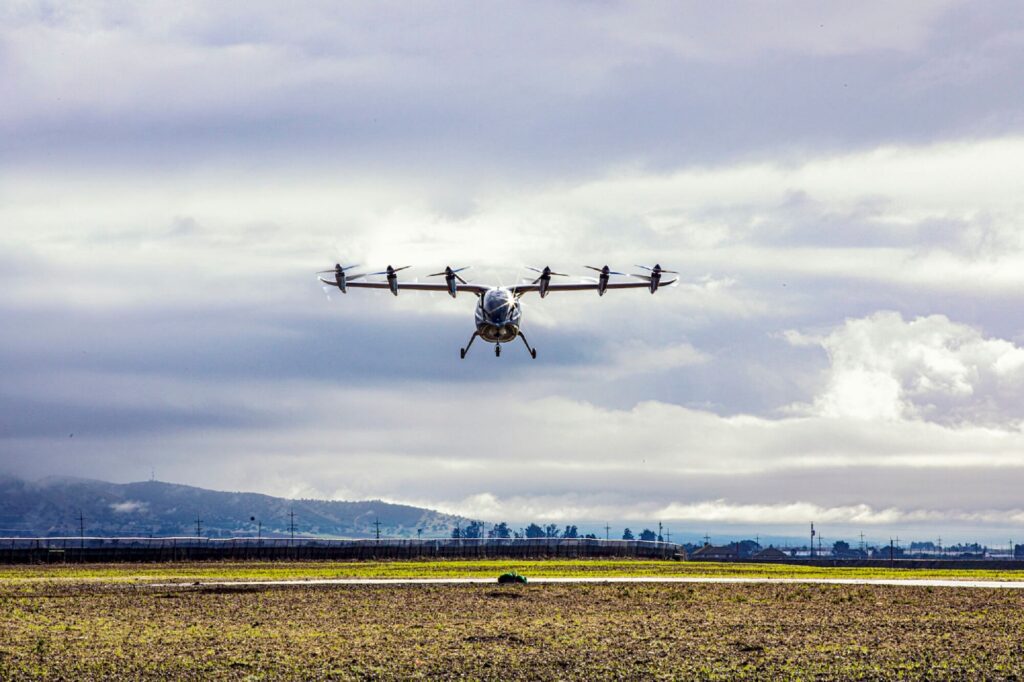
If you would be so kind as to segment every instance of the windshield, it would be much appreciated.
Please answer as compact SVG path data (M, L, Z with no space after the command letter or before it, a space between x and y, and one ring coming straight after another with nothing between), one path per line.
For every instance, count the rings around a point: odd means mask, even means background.
M501 323L509 319L512 315L515 302L510 291L503 289L495 289L487 292L484 296L482 303L486 318L493 323Z

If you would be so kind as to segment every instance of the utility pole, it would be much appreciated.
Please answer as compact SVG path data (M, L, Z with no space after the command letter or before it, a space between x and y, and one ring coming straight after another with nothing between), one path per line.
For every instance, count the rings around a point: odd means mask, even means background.
M860 552L864 552L865 548L864 537L864 535L862 531L860 534Z
M376 540L380 541L380 523L379 518L376 518L374 523Z
M704 539L705 546L710 544L710 537L706 532L703 539Z
M196 535L197 539L201 537L202 519L197 515L196 520Z
M670 529L666 529L666 538L667 542L671 543L671 533Z
M80 530L80 549L84 550L84 515L81 509L79 514Z
M606 521L605 531L606 529L606 540L610 540L610 525L606 524L608 523Z
M659 531L658 532L658 539L657 537L658 542L662 542L663 540L663 526L661 521L659 521L658 524Z

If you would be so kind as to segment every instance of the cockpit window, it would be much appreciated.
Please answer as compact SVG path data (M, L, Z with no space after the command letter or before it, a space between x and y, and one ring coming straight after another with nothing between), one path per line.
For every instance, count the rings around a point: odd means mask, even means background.
M484 298L483 304L485 309L488 313L498 313L503 312L512 306L512 298L509 292L504 290L498 290L488 291Z

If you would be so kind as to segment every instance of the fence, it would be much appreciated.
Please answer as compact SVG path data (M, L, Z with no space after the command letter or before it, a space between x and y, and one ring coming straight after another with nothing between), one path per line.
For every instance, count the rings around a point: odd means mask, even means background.
M553 538L517 539L382 539L341 540L313 538L282 539L174 537L152 538L46 537L42 538L0 538L0 563L14 564L37 563L148 562L230 560L358 560L506 558L534 559L549 558L625 558L672 559L685 557L685 553L681 546L668 542Z

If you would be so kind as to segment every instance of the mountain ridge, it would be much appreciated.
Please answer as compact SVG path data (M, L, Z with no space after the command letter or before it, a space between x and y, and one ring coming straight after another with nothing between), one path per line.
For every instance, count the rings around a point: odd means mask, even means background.
M31 536L63 535L77 536L82 530L78 514L84 516L84 535L143 536L196 535L197 523L201 534L210 537L281 536L289 534L293 511L296 534L329 537L374 537L378 518L382 537L416 537L420 530L424 537L448 536L456 525L465 523L467 519L424 508L375 500L350 501L282 498L261 493L221 491L155 480L121 483L66 476L50 476L33 482L7 475L0 475L0 535Z

